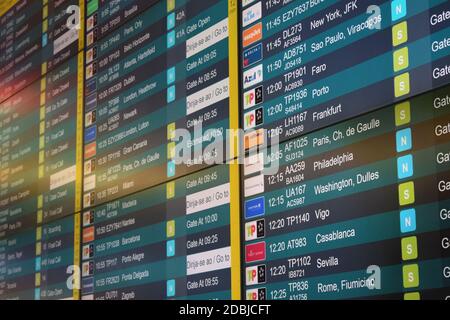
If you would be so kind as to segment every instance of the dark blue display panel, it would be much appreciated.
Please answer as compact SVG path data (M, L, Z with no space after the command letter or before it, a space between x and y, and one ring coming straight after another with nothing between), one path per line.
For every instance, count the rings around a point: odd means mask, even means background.
M241 1L241 123L245 132L245 148L248 153L242 171L242 189L243 291L247 300L366 299L447 299L450 282L448 206L449 150L449 81L449 29L450 3L446 1L386 1L248 1ZM264 173L276 163L279 167L276 172Z

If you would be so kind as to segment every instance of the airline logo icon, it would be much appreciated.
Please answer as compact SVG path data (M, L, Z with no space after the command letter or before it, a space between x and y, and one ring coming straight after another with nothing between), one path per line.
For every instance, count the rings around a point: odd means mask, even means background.
M248 70L244 72L243 79L243 83L244 89L250 88L251 87L262 82L263 80L263 65L261 64Z
M250 219L256 217L261 216L265 214L265 197L262 197L250 200L249 200L245 202L245 217L246 219Z
M94 93L90 95L86 98L85 105L85 111L91 111L97 107L97 95L98 94ZM92 122L95 122L95 118L94 121ZM86 126L88 126L87 124Z
M93 43L97 41L97 33L98 33L97 29L94 29L94 30L89 33L88 32L87 39L87 45L88 47L92 45Z
M260 22L249 28L243 32L243 47L247 47L261 40L262 38L262 23Z
M96 76L97 70L97 63L93 62L95 63L93 63L86 67L86 80L87 80L91 79L95 74Z
M92 225L94 221L94 212L92 211L88 211L83 213L83 227L86 227Z
M87 31L91 31L97 24L97 13L95 13L95 14L88 18L87 21Z
M263 129L258 129L260 130L253 131L249 133L244 136L244 143L245 151L263 145L265 140L264 131Z
M253 107L263 102L263 86L259 86L244 93L244 109L248 109Z
M95 159L96 158L85 161L84 166L84 175L87 176L91 174L95 171Z
M247 290L246 293L246 300L252 301L265 300L266 300L266 288L258 288L260 289L255 289Z
M97 57L97 48L98 47L94 46L86 52L86 64L89 64L94 61Z
M84 262L82 265L82 276L84 277L93 275L94 271L94 265L92 261L87 261L89 262Z
M242 0L242 6L244 7L254 2L256 0Z
M87 192L95 189L96 187L96 176L94 175L93 175L86 177L84 180L84 191Z
M83 247L82 254L83 260L87 260L91 258L93 258L94 254L94 245L92 244L90 244Z
M93 111L86 113L85 118L85 127L88 127L92 125L96 122L96 110L93 110Z
M96 142L93 142L85 146L85 152L84 156L86 160L87 159L94 157L96 154Z
M266 259L266 243L264 242L260 242L258 243L246 245L245 250L245 255L246 263L250 263L260 261L262 261Z
M266 237L265 236L265 221L266 220L262 219L261 220L253 221L245 224L245 241L250 241L262 238Z
M85 138L85 143L89 143L95 140L96 138L97 131L97 127L95 126L94 126L87 128L85 131L85 135L84 140Z
M95 203L95 192L90 192L86 194L84 194L83 198L83 202L84 208L87 208L94 205Z
M255 22L260 19L261 19L262 15L262 4L263 3L259 2L244 10L242 14L243 27L245 27Z
M244 82L244 89L246 89L254 86L254 85L262 82L264 78L264 72L262 64L259 65L248 70L244 72L243 80Z
M264 117L263 108L259 108L257 109L249 112L244 115L244 130L246 130L254 128L263 124L264 123L263 119Z
M244 193L245 197L250 197L264 192L264 175L260 175L255 177L249 178L244 181Z
M82 281L83 294L92 294L94 291L94 281L93 277L88 277L90 278L83 278ZM83 298L84 300L84 297Z
M246 268L246 285L249 286L253 285L262 284L266 282L266 266L264 265L260 265L258 266L254 266Z
M262 153L258 153L260 154L253 155L245 158L244 165L244 176L247 176L255 173L260 172L264 169L264 154Z
M83 231L83 243L86 243L94 241L95 235L94 237L95 232L95 228L92 226L93 227L85 228Z
M262 44L260 43L255 46L250 48L243 53L243 67L245 68L250 66L262 60L263 56L263 51Z
M86 81L86 87L85 85L86 95L91 96L91 94L95 92L97 89L97 82L96 78L92 78L92 79ZM88 108L85 110L90 110L90 104Z
M82 283L83 295L89 294L93 294L94 290L94 278L92 277L88 277L90 278L84 278L82 279ZM83 297L83 301L85 298L86 297ZM92 298L93 300L93 297Z

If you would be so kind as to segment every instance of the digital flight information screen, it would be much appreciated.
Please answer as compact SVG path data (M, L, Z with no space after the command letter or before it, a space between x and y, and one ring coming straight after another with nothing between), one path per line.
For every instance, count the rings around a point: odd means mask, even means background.
M303 300L450 300L450 0L4 0L0 2L0 300L125 300L220 301ZM191 309L184 309L171 308L180 315L256 314L256 309Z
M351 299L355 298L442 299L449 294L449 237L448 198L450 189L449 176L449 119L447 113L450 89L446 84L450 81L449 1L277 1L249 1L240 3L241 124L246 133L247 160L242 171L242 194L243 288L246 299ZM275 173L265 174L265 168L275 162L279 165Z

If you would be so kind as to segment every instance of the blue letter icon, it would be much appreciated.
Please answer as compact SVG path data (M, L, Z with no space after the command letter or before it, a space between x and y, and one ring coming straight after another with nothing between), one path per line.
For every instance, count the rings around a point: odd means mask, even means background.
M414 173L413 164L413 156L411 155L407 155L397 159L398 179L403 179L411 177Z
M412 129L408 128L397 132L396 137L397 152L403 152L412 149L412 137L411 130Z
M406 0L395 0L391 2L392 21L396 21L400 19L405 17L407 13L407 9Z
M400 212L400 218L401 232L404 233L412 232L416 230L416 214L415 209L407 209L409 210L404 210Z
M167 257L171 257L175 256L175 240L171 240L167 242L167 247L166 245L167 253Z

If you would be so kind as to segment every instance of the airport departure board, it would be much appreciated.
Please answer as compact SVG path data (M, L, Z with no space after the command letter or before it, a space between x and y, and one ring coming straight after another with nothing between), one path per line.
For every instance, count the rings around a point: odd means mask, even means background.
M366 299L446 299L450 284L448 205L449 177L449 124L448 111L450 88L443 86L450 81L449 1L321 1L249 1L242 1L240 10L241 50L242 128L246 131L245 148L248 153L243 170L243 214L241 227L243 238L243 289L247 300ZM275 163L280 167L275 173L263 173ZM385 107L377 112L366 112Z
M13 1L5 0L4 2L14 4L0 19L0 46L2 53L0 60L0 100L6 99L36 81L49 70L59 66L78 53L84 47L84 40L82 32L77 28L68 28L69 23L77 24L83 16L71 16L66 13L73 6L83 9L85 0L66 0L62 1L52 0L29 0Z
M71 4L84 9L84 1L6 1L1 20L1 69L0 118L1 140L0 251L0 297L6 299L78 299L78 290L73 284L74 266L79 264L80 238L81 228L79 223L82 195L82 175L84 59L82 34L78 28L70 29L67 22L73 19L66 13Z
M214 141L227 141L226 130L233 125L230 116L230 91L229 60L230 50L236 46L230 46L229 27L229 2L224 0L214 1L160 1L132 20L131 14L142 7L142 1L92 1L87 5L86 38L85 138L84 207L91 207L190 173L203 167L205 162L221 161L221 153L216 150L207 151L207 145ZM173 160L176 152L175 131L185 129L191 133L188 144L206 151L197 156L193 156L190 162L178 164Z
M242 34L241 50L243 71L242 78L244 120L243 129L262 128L269 130L269 138L276 136L283 141L395 102L447 83L450 78L448 63L449 48L447 41L450 20L444 18L450 7L448 0L415 1L312 1L243 1L247 6L241 9L242 20L241 24Z
M234 174L226 164L193 173L208 166L205 161L219 160L222 153L215 150L201 154L187 163L177 164L174 160L176 149L175 130L185 129L192 134L188 143L204 151L210 141L227 141L227 130L238 123L237 111L231 117L230 70L229 55L238 45L230 45L230 28L232 7L229 1L147 1L92 1L87 4L86 25L85 113L84 156L84 180L83 203L85 210L83 214L82 283L83 299L111 300L118 299L231 299L230 176ZM200 125L199 135L195 129Z
M450 289L450 0L5 0L0 2L0 300L341 300L346 299L449 300Z
M121 299L203 299L231 299L231 274L230 223L230 167L225 165L220 165L97 207L83 213L83 247L82 252L83 298L104 300Z
M1 104L2 153L1 200L1 222L0 233L4 237L81 210L81 183L77 183L82 173L82 122L83 118L82 105L82 97L78 93L78 89L82 89L82 67L83 57L81 54L72 58L68 63L57 68L30 86Z
M0 288L0 295L1 299L44 300L67 299L79 299L79 290L75 287L76 281L73 281L73 266L79 264L80 224L80 214L75 214L52 223L43 225L37 228L0 240L0 255L1 259L0 278L2 282Z

